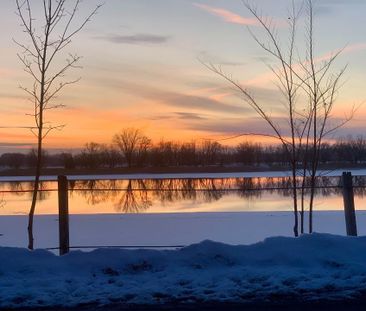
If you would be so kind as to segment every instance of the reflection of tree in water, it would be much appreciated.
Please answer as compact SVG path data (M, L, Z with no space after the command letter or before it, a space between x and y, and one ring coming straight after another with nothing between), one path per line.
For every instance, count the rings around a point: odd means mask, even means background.
M39 202L47 199L50 197L51 193L50 191L46 191L50 188L50 182L40 182L39 186L39 190L37 194L37 199ZM29 182L29 185L27 189L34 189L34 182ZM28 193L30 199L31 201L33 193L29 192Z
M316 180L315 189L315 195L325 197L334 196L338 196L342 195L342 182L340 177L331 177L323 176ZM285 197L293 196L290 189L289 179L285 178L279 178L280 180L278 182L274 181L266 184L272 184L273 189L267 191L270 193L277 193ZM366 176L355 176L353 180L354 190L354 195L361 197L366 197ZM305 180L305 195L310 195L310 178Z
M357 176L353 178L354 186L354 194L359 197L363 198L366 197L366 176Z
M117 210L126 213L137 213L149 209L152 205L152 201L149 197L148 190L146 187L144 180L128 180L127 187L115 205Z
M261 197L262 192L260 191L255 190L257 189L261 189L262 185L259 178L243 178L239 179L236 179L236 187L238 188L238 192L237 192L240 197L248 199Z
M126 213L136 213L146 210L152 206L154 201L164 205L174 202L185 201L192 201L196 203L207 203L220 200L223 196L234 192L239 196L246 199L259 198L266 194L278 194L285 197L292 197L290 178L267 177L269 178L225 178L177 179L121 180L107 180L79 181L74 184L71 192L78 191L86 200L88 204L93 205L108 202L113 202L117 210ZM342 191L340 187L340 178L328 177L323 177L318 179L316 187L316 195L326 196L337 195L341 195ZM355 185L355 195L362 196L366 196L366 177L356 177L354 181ZM310 192L310 188L305 188L305 193L307 196ZM305 184L306 187L310 186L309 179Z
M81 196L85 198L86 202L90 205L95 205L107 202L117 196L119 194L115 190L117 187L115 180L84 180L75 182L74 187L70 192L73 194L75 189L81 190L80 192Z
M4 196L4 192L10 192L11 195L19 197L26 196L30 199L32 198L32 190L34 186L34 182L27 182L14 181L10 182L6 182L0 183L0 187L1 191L3 191L0 195L0 207L3 207L6 203ZM40 202L49 198L51 194L49 190L51 182L41 182L39 186L39 191L37 195L37 198Z
M200 185L201 189L205 189L202 193L204 198L202 199L206 202L212 202L220 200L228 191L227 188L229 187L229 183L227 179L200 179Z
M0 208L4 207L6 204L6 202L4 198L4 194L2 193L0 196Z
M225 191L224 189L227 182L225 179L162 179L160 180L157 179L153 180L148 180L148 183L153 190L154 198L164 204L179 201L189 200L197 202L210 202L218 200L222 197Z
M81 194L89 205L95 205L107 202L113 202L115 205L117 210L127 213L136 213L142 210L148 209L152 204L152 202L149 198L147 189L143 180L130 180L126 181L120 180L87 180L83 181L77 181L71 191L72 195L77 192Z
M26 183L22 182L6 182L8 183L4 183L5 189L12 192L13 195L18 196L22 196L26 195L25 189L29 189Z
M70 192L72 196L76 191L84 197L87 203L91 205L95 205L106 202L113 202L118 210L127 213L135 213L146 210L151 207L154 201L158 201L162 204L187 200L209 202L219 200L228 189L221 190L230 186L230 181L226 179L154 179L149 180L106 180L78 181Z

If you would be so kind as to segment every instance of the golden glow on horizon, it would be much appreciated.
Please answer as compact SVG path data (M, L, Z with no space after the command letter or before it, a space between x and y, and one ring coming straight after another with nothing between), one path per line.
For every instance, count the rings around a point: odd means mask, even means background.
M267 111L274 117L280 117L283 111L275 92L274 74L264 67L261 58L267 56L256 45L244 28L236 25L256 26L257 22L242 5L219 0L212 6L206 1L198 0L194 3L183 1L167 1L172 19L168 18L160 5L151 5L163 0L141 2L131 1L109 1L90 25L72 45L71 50L85 57L82 62L83 69L74 71L66 78L83 77L80 82L64 90L59 99L67 108L47 113L47 120L53 123L67 125L61 132L54 131L45 140L45 148L81 148L86 142L111 143L113 135L127 127L141 128L155 143L161 140L186 141L219 140L222 144L233 145L242 141L260 142L264 144L274 144L276 140L258 136L246 136L232 140L221 140L245 132L256 132L272 134L265 124L237 95L227 83L207 70L197 59L204 55L222 65L224 70L257 94ZM318 14L317 19L317 50L321 52L315 61L321 62L330 58L347 42L338 65L350 63L350 68L345 77L347 83L341 92L332 116L337 120L343 119L350 111L353 105L359 105L364 97L365 58L362 54L366 51L362 29L354 23L358 20L355 16L362 11L357 5L349 6L342 4L342 10ZM37 141L29 130L11 128L33 126L33 119L25 113L32 113L32 105L17 85L31 86L29 79L22 70L16 55L18 51L11 41L13 37L23 39L11 4L3 2L2 7L0 51L2 55L0 62L0 128L0 143L12 145L16 148L32 145ZM283 2L264 1L263 12L272 12L274 23L280 26L279 36L287 23L280 20L287 14ZM353 119L338 136L363 133L366 116L366 107L362 106ZM322 33L324 25L331 27L341 38ZM84 2L86 11L92 5L92 1ZM344 21L341 26L335 17L339 15ZM13 33L9 34L9 29L18 29ZM363 26L363 18L359 23Z
M45 140L45 146L48 148L79 148L92 141L107 144L111 143L113 135L117 133L124 128L129 127L134 127L139 128L156 143L162 140L183 141L195 141L199 142L208 139L216 140L225 145L234 145L243 141L258 142L266 145L279 142L275 139L258 136L243 136L236 139L224 140L228 138L244 132L239 129L230 133L225 133L210 131L192 129L174 117L158 120L153 120L139 117L139 115L134 108L127 109L89 110L85 108L75 107L66 107L68 108L57 111L57 120L61 120L67 126L61 131L53 131ZM0 128L0 134L4 143L16 143L30 145L36 142L34 135L27 129L12 129ZM18 114L13 114L8 116L6 125L15 124L19 126L25 126L32 125L32 117L23 115L21 118ZM332 116L334 120L343 120L351 111L352 103L346 103L337 105ZM366 114L366 108L364 104L357 112L357 117L346 126L350 128L354 126L363 126L362 121ZM146 106L152 107L156 107L154 113L164 115L168 113L167 109L156 102L149 102L145 101L141 103L141 109ZM265 122L259 119L258 122L264 126ZM262 131L263 134L273 134L270 132L266 132ZM245 125L244 119L241 124Z

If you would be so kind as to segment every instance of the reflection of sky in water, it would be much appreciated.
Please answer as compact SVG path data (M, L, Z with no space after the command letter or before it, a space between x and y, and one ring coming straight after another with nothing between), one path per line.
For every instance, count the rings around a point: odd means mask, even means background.
M239 179L221 179L179 180L111 181L107 180L101 181L81 181L70 184L69 201L70 213L77 214L122 213L153 213L218 212L259 211L292 211L292 205L291 192L284 190L274 190L272 188L286 187L286 180L278 178L244 178ZM0 207L0 215L10 215L27 214L30 204L31 192L20 192L32 188L32 183L1 183L0 188L5 205ZM342 210L344 205L340 188L322 190L316 195L315 210ZM43 191L35 213L40 214L58 214L58 200L56 191ZM366 209L363 199L366 192L365 188L357 188L355 200L357 210ZM57 184L53 182L46 182L42 184L43 189L51 190L56 188ZM340 179L326 180L323 185L336 185ZM249 191L254 188L271 189L271 190ZM19 192L5 192L10 190Z

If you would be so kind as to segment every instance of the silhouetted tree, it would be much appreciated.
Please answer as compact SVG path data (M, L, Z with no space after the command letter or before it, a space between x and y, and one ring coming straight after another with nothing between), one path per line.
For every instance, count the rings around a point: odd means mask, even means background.
M222 150L222 145L215 141L204 141L200 147L199 153L200 163L202 165L213 165L217 164L219 160L219 156Z
M36 168L37 166L38 159L37 150L33 149L32 149L26 154L26 158L25 159L27 167L32 168ZM43 149L42 152L42 168L46 162L48 154L46 150Z
M180 165L185 165L183 166L190 165L197 165L198 163L197 155L196 144L195 142L191 142L187 143L182 143L180 147L179 154L179 161Z
M86 168L93 169L100 167L102 162L102 154L103 146L100 144L94 142L90 142L85 145L85 147L77 157L77 161L79 165Z
M66 4L70 3L65 0L51 0L37 1L23 0L16 0L17 10L17 14L21 22L22 29L29 39L29 43L24 43L16 42L22 51L18 56L24 67L24 69L31 77L33 81L31 88L21 87L31 98L33 103L33 111L31 115L35 121L35 125L31 129L37 139L37 159L34 188L32 202L29 214L28 231L29 240L28 248L33 250L33 220L36 204L43 159L42 160L43 141L50 131L57 129L62 129L64 125L53 125L46 121L45 115L48 110L62 107L63 105L58 103L54 103L54 100L67 85L77 82L79 80L67 81L62 80L68 70L76 68L80 57L74 54L69 54L62 66L58 58L64 54L65 49L71 42L72 38L89 22L91 17L95 14L100 6L98 6L85 18L80 20L78 26L73 26L77 23L76 18L80 5L80 0L73 1L70 7Z
M307 11L306 16L305 39L306 49L297 45L297 35L298 21L302 12L302 7L298 8L293 0L287 21L289 31L288 38L288 44L281 44L276 25L270 18L264 17L250 2L244 1L245 6L253 16L264 32L266 39L262 40L248 28L255 42L276 61L278 65L269 65L281 95L285 109L283 122L279 122L266 111L265 107L245 86L233 79L231 75L225 73L220 66L204 63L210 70L222 77L236 88L249 106L258 114L271 129L273 133L247 133L245 134L270 136L278 140L282 145L286 153L286 158L289 162L291 170L292 192L294 219L293 235L298 236L299 229L298 204L298 189L302 189L300 215L300 231L304 233L304 192L305 180L309 175L311 189L309 207L309 232L312 232L312 215L316 178L323 139L327 135L340 127L352 117L349 117L339 124L329 127L329 121L339 87L339 83L345 68L336 73L330 71L334 62L341 52L336 53L323 61L318 61L315 56L314 43L314 16L312 0L305 1ZM300 55L300 51L305 51L304 55ZM303 165L299 171L299 164ZM301 174L303 178L299 184ZM302 36L301 42L305 41Z
M26 156L24 154L20 153L4 153L6 154L2 154L0 158L1 165L9 167L14 169L18 169L25 164L25 160Z
M262 149L261 145L257 143L244 142L239 144L236 148L236 154L235 152L236 159L237 161L242 163L245 165L250 165L259 164L261 161L262 153Z
M104 167L114 168L120 164L121 162L121 157L117 149L111 146L103 145L101 147L100 158L101 156L101 162Z
M113 141L118 147L129 168L135 165L144 165L146 158L148 149L151 145L151 139L144 135L140 129L131 128L127 128L122 130L122 131L114 136Z
M74 169L76 166L75 162L74 157L71 153L62 153L61 156L61 160L64 168L67 169Z
M150 163L154 166L175 166L179 165L179 161L178 156L180 148L179 144L174 142L168 141L160 141L157 145L152 147L150 151Z

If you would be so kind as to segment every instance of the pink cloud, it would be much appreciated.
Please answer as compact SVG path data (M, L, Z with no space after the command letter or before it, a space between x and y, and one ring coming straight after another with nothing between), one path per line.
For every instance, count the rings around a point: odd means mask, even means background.
M345 48L332 51L325 53L325 54L315 58L314 60L315 64L318 64L329 60L333 57L339 53L340 53L340 56L350 54L352 53L361 51L366 50L366 43L356 43L358 44L353 44L345 47ZM260 86L266 84L272 80L275 79L275 75L272 71L268 71L250 80L245 82L245 85L258 85ZM295 64L295 69L299 69L301 68L301 64ZM302 64L306 65L306 61Z
M0 68L0 78L4 78L14 76L14 75L16 72L17 71L6 68Z
M246 18L227 10L220 8L209 6L204 4L194 3L195 6L212 14L219 17L226 22L235 24L246 25L258 25L258 21L254 18Z
M345 47L345 48L329 52L315 59L315 61L316 63L329 60L337 54L340 53L340 55L347 54L364 50L366 50L366 43L356 43L358 44L353 44Z

